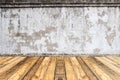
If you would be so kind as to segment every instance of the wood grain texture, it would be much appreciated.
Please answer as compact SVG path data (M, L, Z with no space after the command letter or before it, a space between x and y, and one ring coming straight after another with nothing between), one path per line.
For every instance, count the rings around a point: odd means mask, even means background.
M0 57L0 80L119 80L120 78L120 57L111 56L99 57L90 57L84 56L82 57Z
M45 74L44 79L45 80L54 80L54 74L56 63L56 58L54 56L51 60L51 61Z
M34 80L43 80L44 78L45 73L51 60L50 57L45 57L45 58L37 70L34 75L31 79Z
M8 60L8 64L0 68L0 75L4 73L5 72L10 69L21 61L25 59L25 57L15 57L15 58L9 61Z
M38 59L38 57L32 57L34 58L29 58L25 64L18 69L16 73L11 76L8 80L21 80L24 76L34 64Z
M39 59L35 64L29 71L26 75L27 76L24 76L23 80L30 80L31 78L37 70L39 68L39 64L40 66L42 62L44 58L45 57L40 57Z
M67 80L77 80L77 76L76 76L71 63L70 60L70 58L68 56L66 59L65 57L65 62L66 72L66 76Z

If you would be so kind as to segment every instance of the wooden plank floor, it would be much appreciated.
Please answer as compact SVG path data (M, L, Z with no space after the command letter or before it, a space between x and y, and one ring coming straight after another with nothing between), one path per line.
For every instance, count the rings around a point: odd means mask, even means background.
M10 57L0 57L0 80L120 80L120 57L115 57L117 56L111 57L112 56L100 57L64 57L18 57L12 57L8 56Z

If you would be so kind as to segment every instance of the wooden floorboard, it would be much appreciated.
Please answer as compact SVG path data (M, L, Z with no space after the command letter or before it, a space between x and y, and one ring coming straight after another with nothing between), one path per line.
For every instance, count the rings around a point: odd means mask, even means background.
M21 56L13 57L10 56L6 57L2 57L4 56L0 57L0 80L120 80L120 57L114 56L96 57L89 57L85 56L81 57L62 57L19 57Z

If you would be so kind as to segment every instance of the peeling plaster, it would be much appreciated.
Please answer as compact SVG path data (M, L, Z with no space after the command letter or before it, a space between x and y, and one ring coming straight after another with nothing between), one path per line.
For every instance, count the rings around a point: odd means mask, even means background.
M39 53L37 54L48 53L57 53L55 54L63 53L61 54L67 53L80 54L84 53L91 54L110 54L114 53L119 54L120 52L120 22L120 11L119 7L97 7L99 8L94 7L74 8L67 8L63 7L65 8L19 8L11 9L1 8L0 11L1 16L0 17L0 24L1 22L0 29L0 53L3 54L16 54L14 53L21 54L32 54Z

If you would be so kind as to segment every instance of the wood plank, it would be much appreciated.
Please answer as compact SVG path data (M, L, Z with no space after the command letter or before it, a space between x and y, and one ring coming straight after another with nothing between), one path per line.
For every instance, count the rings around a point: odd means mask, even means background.
M31 78L37 70L42 62L44 58L45 57L40 57L39 59L35 64L31 70L27 73L23 79L24 80L30 80Z
M8 80L12 75L18 71L19 68L20 70L21 66L23 66L25 64L28 58L26 58L20 62L16 65L4 73L0 76L0 80L2 79L3 80Z
M101 62L108 67L117 73L120 74L120 68L115 66L115 65L112 64L114 63L109 62L108 59L107 59L104 57L94 57Z
M93 60L95 64L101 68L104 72L105 73L110 76L112 80L116 80L120 79L120 75L115 72L111 69L109 68L101 62L94 58L90 58L92 59L92 62Z
M99 67L91 60L91 58L86 57L82 57L82 60L88 65L86 66L90 66L89 67L92 71L97 77L99 80L112 80L110 76L108 75Z
M9 61L11 59L15 57L2 57L4 58L0 58L0 67L4 65L5 64L7 64L5 62Z
M77 76L76 76L72 66L70 63L70 61L69 57L66 57L65 60L65 64L66 72L66 76L67 80L77 80Z
M105 60L111 64L115 66L120 68L120 67L117 63L110 59L106 57L102 57L101 56L102 60L104 58L104 60Z
M64 57L60 56L62 57L57 57L56 65L55 72L55 80L66 80L66 74L65 70L66 72L65 67Z
M112 56L108 56L106 57L110 59L116 63L118 64L116 65L120 65L120 58L117 58Z
M89 78L91 80L98 80L96 76L95 77L95 73L94 75L93 73L83 60L79 57L77 57L77 59L82 68L86 74Z
M44 57L46 58L40 57L4 57L0 58L2 61L1 67L0 70L1 71L0 80L119 80L120 78L120 73L119 75L120 67L120 58L118 57L113 56L101 57L86 57L82 56L84 57Z
M5 56L0 56L0 61L2 57L3 59L4 57Z
M30 57L28 61L27 59L27 62L19 69L18 70L18 71L14 74L7 80L22 80L22 79L24 76L34 64L38 59L40 57L31 57L31 59Z
M54 80L54 74L56 63L56 58L54 57L52 57L50 64L51 65L49 65L44 77L44 80Z
M43 80L44 78L45 73L48 67L49 63L51 59L50 57L45 57L45 58L37 70L37 71L31 79L34 80Z
M79 80L89 80L88 76L86 75L81 66L75 57L70 57L71 62L75 72L77 76L77 79Z
M10 59L6 57L5 60L2 61L2 64L0 68L4 67L5 66L18 59L20 57L14 57L11 59ZM7 61L6 62L6 60L7 60Z
M119 60L120 60L120 56L111 56L113 57Z
M0 75L4 73L13 67L20 62L26 58L24 57L17 57L13 60L11 60L7 63L11 63L1 68L0 69Z

